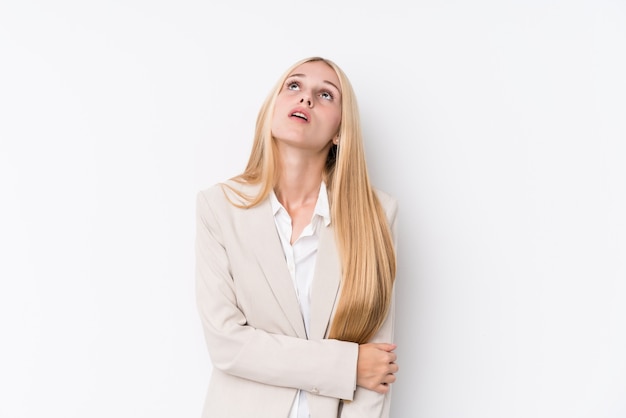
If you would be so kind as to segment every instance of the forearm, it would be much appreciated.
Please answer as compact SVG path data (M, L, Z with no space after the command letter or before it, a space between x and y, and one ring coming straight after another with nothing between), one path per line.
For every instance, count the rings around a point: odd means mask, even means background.
M227 373L240 377L271 385L295 388L316 393L320 395L344 399L352 399L354 395L358 349L358 344L334 340L307 340L295 337L273 334L246 325L242 326L237 325L238 329L231 329L226 332L215 329L211 323L203 320L206 340L212 362L215 367Z

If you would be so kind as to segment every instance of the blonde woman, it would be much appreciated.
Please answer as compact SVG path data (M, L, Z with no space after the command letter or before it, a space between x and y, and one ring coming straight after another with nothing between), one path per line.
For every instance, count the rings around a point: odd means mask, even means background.
M389 416L390 389L398 369L393 341L393 287L396 269L394 235L397 207L395 199L371 187L366 167L357 104L350 82L341 69L330 60L315 57L300 61L286 71L262 106L258 116L252 151L244 173L197 194L197 302L213 368L202 418L380 418Z

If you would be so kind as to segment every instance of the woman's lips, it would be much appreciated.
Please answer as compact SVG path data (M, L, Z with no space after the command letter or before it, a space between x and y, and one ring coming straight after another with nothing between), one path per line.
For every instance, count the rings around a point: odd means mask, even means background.
M296 108L291 111L289 115L290 118L296 118L302 121L309 122L310 120L310 114L305 110L301 108Z

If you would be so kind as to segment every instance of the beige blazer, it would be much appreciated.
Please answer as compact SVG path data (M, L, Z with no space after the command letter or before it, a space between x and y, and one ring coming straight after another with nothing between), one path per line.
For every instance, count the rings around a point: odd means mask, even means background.
M359 346L355 343L326 339L340 289L341 269L331 221L321 232L315 273L311 293L311 335L307 338L298 302L276 229L269 199L250 209L235 208L226 198L222 186L216 185L197 194L196 281L197 303L209 353L213 366L202 418L287 418L298 389L306 391L311 418L388 418L390 394L384 395L356 386L356 367ZM396 200L381 192L377 192L395 236ZM381 329L372 341L393 342L393 303L389 315ZM255 195L259 189L254 186L243 186L230 182L249 195ZM231 192L227 192L233 201L242 202Z

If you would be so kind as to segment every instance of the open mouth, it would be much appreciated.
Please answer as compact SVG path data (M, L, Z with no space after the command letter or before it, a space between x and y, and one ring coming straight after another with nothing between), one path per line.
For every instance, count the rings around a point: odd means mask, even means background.
M308 117L306 114L297 111L290 114L290 117L296 117L301 119L305 121L308 121Z

